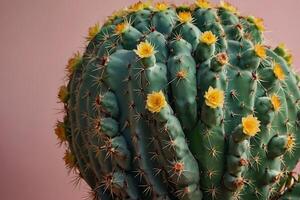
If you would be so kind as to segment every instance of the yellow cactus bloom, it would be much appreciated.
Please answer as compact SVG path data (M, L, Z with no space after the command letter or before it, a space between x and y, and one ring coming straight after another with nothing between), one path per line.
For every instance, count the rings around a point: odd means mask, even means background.
M229 60L228 55L225 53L219 53L218 55L217 53L216 60L222 65L228 64Z
M180 22L183 23L188 23L192 21L193 19L191 13L191 12L186 11L182 11L181 13L180 11L178 15L177 15Z
M134 4L129 7L129 11L134 12L136 12L144 9L145 8L149 7L149 4L148 3L144 3L140 1Z
M212 8L212 7L211 3L207 0L196 0L195 3L199 8L205 9Z
M120 18L128 14L128 10L124 9L119 9L121 10L117 10L112 13L112 15L108 17L108 20L113 20L117 17L121 17Z
M57 122L55 130L55 133L60 142L63 143L65 140L66 142L66 136L64 124L63 122Z
M283 81L285 78L285 74L280 64L276 63L274 63L273 70L274 75L275 75L278 80Z
M233 13L236 13L237 11L237 9L229 3L227 2L221 1L220 3L220 7L223 8L223 9Z
M163 2L160 2L155 4L155 9L158 11L164 11L168 9L168 5L167 4Z
M86 41L91 41L96 35L100 30L100 26L99 23L94 24L96 25L90 27L88 31L88 35L86 39L88 40Z
M58 98L61 102L66 103L66 102L68 99L69 94L68 93L67 87L64 85L63 85L59 88L58 97Z
M208 90L209 91L206 91L204 96L206 105L214 109L218 107L222 108L224 103L224 91L221 90L217 88L213 88L210 86Z
M260 44L258 44L254 46L254 49L255 53L259 58L264 59L267 57L266 50L264 46Z
M243 117L242 120L243 133L249 136L255 136L260 130L260 121L255 117L252 116L254 115L248 115L247 117Z
M289 153L293 152L293 151L295 147L295 137L291 134L289 134L287 138L286 148L288 153L289 151Z
M264 22L262 18L258 18L254 17L253 20L254 23L258 30L263 31L265 30L264 23Z
M277 95L273 94L271 97L271 102L273 106L273 107L276 112L280 110L281 105L281 101L279 97Z
M286 50L286 46L285 43L281 43L277 46L280 48L284 50Z
M126 22L122 22L124 23L120 23L116 25L115 29L115 33L119 35L125 32L129 26L130 25Z
M78 52L77 52L72 56L74 57L72 57L68 60L68 64L66 65L66 69L69 76L73 73L76 68L78 64L81 60L81 58L82 58L80 53Z
M147 95L146 106L146 107L150 112L155 113L160 112L167 104L165 97L162 91L158 91L160 92L153 92Z
M199 38L200 42L204 43L208 45L211 45L216 43L217 39L217 37L210 31L204 31L206 32L202 33L201 37Z
M133 51L141 58L146 58L150 57L155 54L155 49L153 45L147 41L139 43L136 50Z

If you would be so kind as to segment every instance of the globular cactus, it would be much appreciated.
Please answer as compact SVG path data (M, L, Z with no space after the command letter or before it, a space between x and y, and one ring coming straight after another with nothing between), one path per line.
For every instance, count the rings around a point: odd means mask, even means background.
M297 175L292 171L297 163L300 155L300 134L299 129L300 111L299 104L300 100L299 79L292 67L291 53L282 44L273 49L263 43L264 21L252 16L248 17L239 15L235 7L225 2L215 5L205 0L198 0L192 5L175 6L164 3L151 4L139 2L112 15L102 27L97 24L89 29L88 44L82 57L78 52L69 61L67 68L68 84L60 88L58 98L64 103L65 115L64 120L58 123L55 132L61 144L65 145L67 149L64 158L68 169L84 179L91 188L95 199L182 199L186 200L233 199L253 200L276 199L300 199L300 188Z

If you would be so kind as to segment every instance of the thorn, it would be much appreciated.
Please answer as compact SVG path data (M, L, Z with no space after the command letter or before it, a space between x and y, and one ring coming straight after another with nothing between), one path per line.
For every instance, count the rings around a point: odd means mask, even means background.
M159 161L159 154L156 150L155 152L150 152L148 153L153 155L150 157L150 160L155 160Z
M140 177L139 178L140 183L143 177L144 175L145 177L145 173L143 169L139 168L134 172L138 173L134 176L136 177Z

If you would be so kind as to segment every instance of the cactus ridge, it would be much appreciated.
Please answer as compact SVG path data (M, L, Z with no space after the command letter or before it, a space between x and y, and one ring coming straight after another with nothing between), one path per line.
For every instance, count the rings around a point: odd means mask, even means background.
M69 170L74 172L79 178L83 178L91 188L95 199L181 199L185 200L216 199L296 199L299 194L298 177L292 171L300 158L299 107L300 97L299 78L291 66L291 54L281 45L273 49L263 44L263 34L264 28L260 18L241 16L233 6L223 1L216 7L206 0L198 0L192 5L175 6L164 3L158 3L153 6L147 3L139 2L111 16L101 28L97 24L89 29L88 44L82 57L76 53L67 66L69 82L67 86L61 87L58 96L63 103L66 114L63 122L58 122L55 132L61 143L68 147L64 159Z

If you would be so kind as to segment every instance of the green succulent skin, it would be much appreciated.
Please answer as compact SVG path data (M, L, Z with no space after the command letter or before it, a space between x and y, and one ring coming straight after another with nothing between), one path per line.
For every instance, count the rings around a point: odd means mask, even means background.
M169 6L160 10L150 6L115 15L108 20L89 43L82 58L75 65L67 86L67 94L63 98L66 114L64 121L67 148L75 157L74 172L89 185L96 199L110 200L115 199L152 199L189 200L232 199L253 200L300 199L298 178L291 172L298 162L300 155L299 141L300 99L299 78L288 62L288 56L281 47L271 48L263 45L263 32L255 25L255 18L240 16L236 13L223 7L209 8L202 8L195 6ZM260 131L254 136L245 134L241 119L251 114L260 121ZM210 87L224 92L224 103L214 109L206 103L205 95ZM157 112L153 112L146 107L149 94L160 91L165 96L165 105ZM141 42L148 42L156 49L153 55L142 58L135 51ZM200 39L206 31L211 31L217 41L212 44L207 44ZM185 22L180 21L178 16L180 12L190 12L192 19ZM285 79L280 79L274 69L274 63L279 64ZM122 23L129 24L121 33L116 33L116 27ZM256 48L259 44L265 51L265 56L258 55ZM280 101L280 108L276 109L273 98L274 94Z

